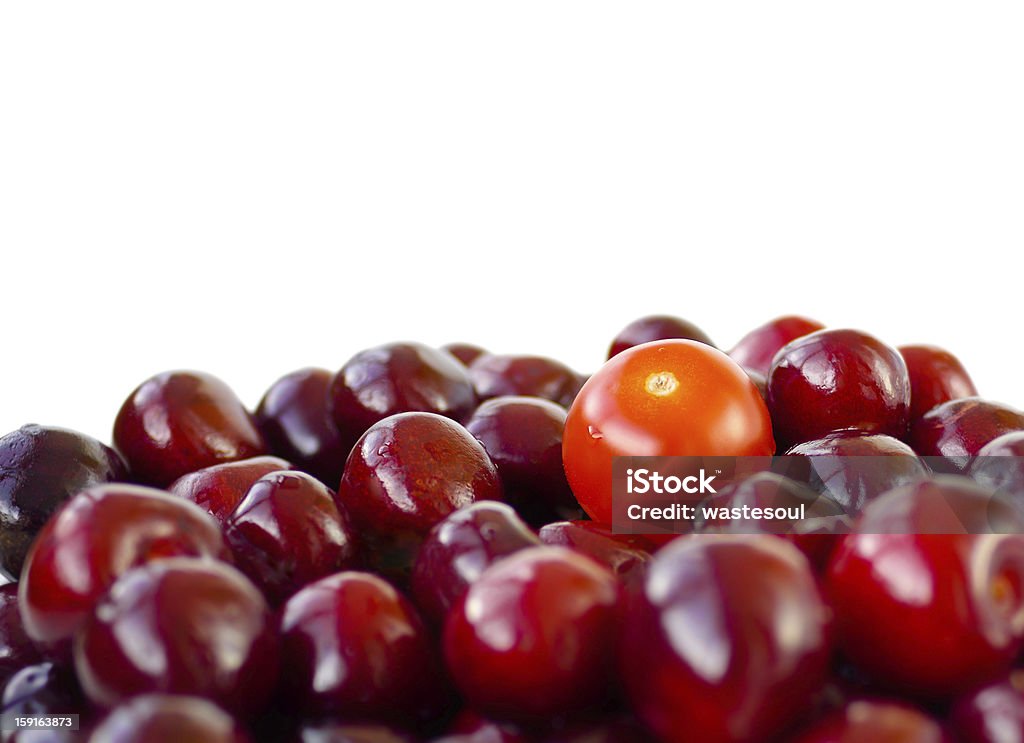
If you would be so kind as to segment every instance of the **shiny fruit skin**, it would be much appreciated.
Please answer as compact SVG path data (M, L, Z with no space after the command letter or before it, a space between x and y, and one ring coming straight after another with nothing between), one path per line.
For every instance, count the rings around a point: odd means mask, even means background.
M171 558L146 564L123 574L100 602L74 641L75 669L87 696L96 704L110 707L135 694L149 692L185 694L205 697L230 710L243 713L259 712L275 686L278 669L278 646L274 620L263 596L239 571L221 562L194 558Z
M931 409L950 400L977 396L977 391L972 380L960 361L951 353L941 348L928 345L906 345L898 348L907 366L911 385L911 406L910 419L912 423L920 418Z
M798 316L784 316L772 320L750 331L729 351L729 356L741 366L766 377L768 373L775 355L783 346L797 339L823 329L823 325L816 321Z
M19 586L19 605L27 634L37 642L54 643L68 639L85 621L94 605L120 575L130 569L153 560L179 555L216 558L227 555L220 530L212 517L195 505L160 491L133 485L108 484L93 487L78 494L45 525L29 553Z
M630 348L653 341L675 339L686 339L714 346L713 342L702 330L692 323L681 318L667 315L652 315L639 318L631 322L616 335L610 346L607 357L609 359Z
M487 354L477 358L469 367L469 374L477 395L482 401L496 397L519 396L538 397L552 401L566 408L571 404L582 384L580 375L560 361L540 356L503 355Z
M1018 743L1024 740L1024 672L1018 669L986 686L971 692L954 702L950 712L951 726L962 743Z
M163 488L184 474L216 464L259 456L267 453L267 447L250 414L235 394L224 382L209 374L191 371L174 371L157 375L142 383L123 404L115 420L113 436L115 449L125 458L134 478L146 484Z
M437 624L442 622L449 611L488 567L498 560L522 549L540 544L540 540L507 504L490 501L482 501L462 508L452 513L433 527L416 554L411 576L411 591L417 605L428 619Z
M538 536L545 545L564 547L591 558L621 579L629 580L642 572L650 560L654 547L641 535L615 535L610 525L592 521L577 520L554 522L545 525L539 529Z
M793 739L792 743L952 743L940 724L922 712L902 704L882 701L855 700L848 703L841 709L825 717Z
M465 366L449 353L418 343L403 342L383 345L362 351L349 360L334 377L330 385L328 404L332 418L339 431L356 438L380 420L399 413L414 412L434 413L457 420L464 420L476 406L477 400Z
M384 724L362 723L324 722L303 725L290 743L422 743L421 738Z
M941 533L955 530L987 528L995 514L990 493L964 479L947 476L892 490L867 505L852 533L842 537L833 555L825 579L826 593L837 615L837 640L846 657L877 683L915 698L943 700L990 680L1007 670L1019 653L1024 636L1024 541L1023 532L987 534ZM1009 511L1010 531L1024 529L1020 515ZM958 517L947 516L952 508Z
M486 350L473 344L459 342L442 345L442 350L447 352L456 358L467 367L473 363L476 359L487 354Z
M453 679L471 707L494 719L536 724L560 715L570 715L608 702L613 690L613 651L618 621L619 588L615 576L592 560L564 548L541 546L522 550L490 566L447 616L443 636L444 654Z
M986 444L1007 433L1024 430L1024 413L1009 406L974 397L952 400L935 407L915 422L910 431L909 443L919 455L945 458L953 470L962 470L967 466L970 458L976 456Z
M94 485L127 479L127 466L116 452L93 438L71 430L35 425L27 425L0 438L0 573L13 580L17 579L32 541L43 525L57 509L78 492Z
M192 696L156 694L145 694L127 700L111 710L93 731L90 743L249 743L249 738L231 716L206 699Z
M820 596L810 566L796 548L771 535L694 535L679 537L655 556L641 585L630 593L619 660L632 708L637 717L664 743L748 743L771 739L806 709L811 695L820 688L828 673L830 612Z
M333 488L339 480L350 449L362 431L339 432L328 410L328 394L334 374L326 369L305 368L286 375L275 382L262 397L255 414L257 423L270 449L274 454L295 464L297 468L313 475Z
M293 469L289 462L274 456L261 456L238 461L210 466L182 476L168 486L168 492L193 503L210 513L222 527L228 517L241 501L254 483L271 472Z
M433 719L443 711L447 690L430 638L412 604L387 582L372 574L348 571L323 578L303 588L286 602L279 615L283 649L282 688L286 698L307 714L408 723Z
M767 456L775 453L771 422L765 403L745 372L723 353L707 345L691 340L667 340L636 346L610 359L586 382L568 413L563 442L563 461L568 481L580 504L595 521L612 522L612 459L617 456Z
M774 359L768 375L768 403L779 444L786 447L844 430L886 434L900 439L905 438L909 419L911 389L906 365L898 352L870 335L854 330L822 330L799 338L780 349Z
M982 486L994 490L998 490L1019 501L1024 503L1024 430L1005 434L994 439L980 449L976 458L971 461L966 474Z

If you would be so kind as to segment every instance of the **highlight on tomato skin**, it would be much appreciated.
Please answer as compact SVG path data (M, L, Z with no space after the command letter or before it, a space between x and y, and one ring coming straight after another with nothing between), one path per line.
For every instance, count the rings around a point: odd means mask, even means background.
M771 456L775 451L770 414L759 392L744 370L724 353L708 345L689 340L672 339L651 342L630 348L609 360L586 382L569 410L563 441L563 463L570 486L582 507L595 521L612 521L612 461L615 456Z

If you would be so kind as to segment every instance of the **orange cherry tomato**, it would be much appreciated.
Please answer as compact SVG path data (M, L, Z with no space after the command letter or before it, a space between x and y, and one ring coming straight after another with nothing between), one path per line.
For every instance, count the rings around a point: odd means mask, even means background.
M660 340L633 347L608 360L584 385L569 410L563 440L563 461L568 481L581 506L595 521L610 522L612 517L612 458L618 456L771 456L775 449L769 412L760 394L745 372L723 352L705 344L688 340Z

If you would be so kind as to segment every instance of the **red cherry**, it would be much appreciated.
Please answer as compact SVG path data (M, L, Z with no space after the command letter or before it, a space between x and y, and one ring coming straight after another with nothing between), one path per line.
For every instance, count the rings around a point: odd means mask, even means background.
M161 487L190 472L216 464L259 456L267 452L266 446L249 413L231 389L218 378L199 372L179 371L160 374L144 382L126 400L116 418L113 435L115 448L124 456L134 476L145 483Z
M455 357L461 362L468 367L474 360L488 353L482 348L473 344L463 343L450 343L441 348Z
M714 346L710 338L699 328L692 323L677 317L665 315L653 315L640 318L630 323L618 333L611 343L607 358L611 358L629 348L656 340L679 339L687 339Z
M54 643L67 639L82 625L96 602L119 576L130 569L156 559L179 555L206 557L227 556L220 531L212 517L193 504L160 491L136 486L109 484L90 488L75 496L43 528L29 553L19 588L19 603L27 634L37 642Z
M146 694L129 699L113 709L95 729L89 741L108 743L248 743L249 738L231 716L209 701L198 697L155 694Z
M196 504L209 513L222 525L237 506L254 483L271 472L293 469L286 460L270 456L262 456L235 462L213 465L182 476L168 486L168 492Z
M333 722L303 725L292 743L421 743L420 738L386 725L367 723L354 723L350 724Z
M1016 670L1008 675L957 700L952 707L950 716L952 727L962 743L1007 743L1024 740L1024 671Z
M976 458L972 460L967 473L974 481L987 488L1000 491L1014 499L1024 499L1024 430L1005 434L991 441L980 449Z
M897 743L951 743L940 724L919 711L901 704L889 702L857 700L847 704L841 709L821 720L796 738L793 743Z
M915 421L937 405L956 399L977 396L977 391L973 382L960 361L948 351L934 346L924 345L908 345L897 348L907 364L911 385L911 422Z
M752 330L737 342L729 354L736 363L751 371L767 377L775 354L784 346L797 339L823 329L823 325L819 322L798 316L782 316Z
M935 407L914 423L911 429L909 443L920 456L944 457L948 467L955 470L963 470L970 458L977 455L986 444L1007 433L1024 430L1024 413L1008 406L975 398L964 398L947 402Z
M847 657L881 685L921 697L946 698L990 680L1008 668L1020 650L1024 632L1024 521L1008 506L1000 506L988 492L961 478L946 476L893 490L866 505L854 533L843 536L831 560L826 579L827 592L837 617L838 640ZM964 534L965 529L1015 532Z
M448 614L444 632L444 649L448 667L461 692L473 708L496 719L534 723L559 715L568 715L606 702L612 690L611 652L617 621L618 584L613 575L590 559L560 547L533 547L516 553L494 564L469 588L462 601Z
M826 679L829 657L829 612L818 592L810 565L795 547L771 535L697 535L680 537L658 552L649 567L642 586L630 596L619 659L634 714L665 743L743 743L770 739L805 710L811 696Z
M642 536L636 535L618 535L613 533L610 525L591 521L564 521L547 524L537 532L541 542L548 545L566 547L593 559L599 564L609 569L620 578L630 579L641 573L651 558L655 546Z
M206 697L231 710L251 713L261 709L277 679L278 651L272 616L262 595L240 572L221 562L188 558L174 558L153 562L125 573L117 580L76 637L74 651L76 672L88 697L99 705L110 706L141 692L181 693Z
M481 400L509 396L527 396L538 397L552 401L566 408L571 404L584 381L577 373L562 363L549 358L536 356L494 355L489 354L478 357L469 367L469 375L477 395Z

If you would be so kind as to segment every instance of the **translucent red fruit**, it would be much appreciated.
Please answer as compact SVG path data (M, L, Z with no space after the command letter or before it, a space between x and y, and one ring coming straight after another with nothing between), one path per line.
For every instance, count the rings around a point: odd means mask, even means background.
M326 369L305 368L286 375L274 383L264 395L256 410L256 419L271 451L333 487L339 481L348 453L361 431L339 432L328 410L328 393L334 375Z
M255 483L227 520L224 533L237 565L264 593L272 604L278 604L306 583L354 565L356 550L352 529L336 505L333 491L311 476L300 472L276 472L265 476Z
M249 738L232 717L208 700L193 696L145 694L127 700L113 709L95 729L90 740L105 743L248 743Z
M679 339L691 340L714 346L713 342L702 330L692 323L681 318L667 315L653 315L640 318L630 323L617 334L611 344L607 358L611 358L629 348L656 340Z
M473 411L477 401L466 367L448 352L417 343L393 343L361 351L349 360L333 378L329 391L329 409L335 424L343 436L357 437L375 423L391 415L408 412L431 412L462 421Z
M283 646L282 687L287 699L306 714L340 716L346 719L374 719L391 722L434 721L444 709L447 691L429 636L411 604L389 584L374 575L356 572L342 572L310 584L291 597L282 609L280 623Z
M291 465L285 460L271 456L261 456L234 462L210 466L182 476L168 486L168 492L196 504L209 513L222 525L237 506L254 483L264 476L272 472L291 469Z
M547 399L567 408L572 402L584 381L579 374L560 362L549 358L537 356L503 355L486 354L475 359L469 367L469 375L478 396L483 400L505 396L532 396Z
M1009 406L976 398L952 400L935 407L914 423L911 429L909 443L920 456L944 457L951 468L959 470L965 467L971 457L976 456L986 444L1007 433L1024 430L1024 413Z
M799 338L823 329L823 325L816 321L798 316L783 316L770 321L750 331L729 352L730 357L739 365L754 372L767 376L775 355L782 347Z
M995 501L991 493L962 479L946 476L893 490L866 505L854 532L841 538L826 575L827 593L836 612L839 643L846 657L880 685L923 698L948 698L994 678L1007 669L1019 653L1024 632L1024 523L1012 507ZM990 530L1004 533L963 533Z
M260 710L276 684L278 665L278 650L274 620L262 595L240 572L221 562L189 558L174 558L153 562L125 573L116 581L74 640L75 669L89 699L102 706L111 706L142 691L204 696L233 711L249 713Z
M86 619L96 602L119 576L130 569L156 559L179 555L203 557L218 557L226 554L220 530L212 517L195 505L160 491L131 485L110 484L92 487L75 496L43 528L29 553L19 587L19 602L26 632L37 642L54 643L69 638Z
M960 698L953 704L950 715L951 726L960 740L966 743L1008 743L1024 740L1024 671L1017 670L993 682Z
M806 710L811 694L819 689L827 675L829 660L829 611L820 596L809 564L796 548L773 536L731 536L699 535L678 538L655 556L639 589L630 594L619 657L633 713L663 742L737 743L769 740Z
M952 743L940 723L915 708L892 702L857 700L846 704L843 708L827 716L795 738L792 743L896 743Z
M898 348L907 366L911 384L911 421L915 421L936 406L951 400L976 396L977 391L972 380L959 360L951 353L941 348L928 345L907 345Z
M542 527L538 533L541 542L547 545L566 547L589 557L610 570L621 579L630 579L641 572L650 560L655 546L640 535L616 535L609 525L591 521L570 521L552 522Z
M49 517L72 496L89 486L127 478L127 468L118 453L93 438L71 430L35 425L27 425L0 438L0 513L0 573L15 580L20 574L24 559L32 541Z
M532 547L497 562L470 586L462 601L447 616L443 644L448 667L461 693L472 707L495 719L537 723L561 715L569 715L607 702L613 690L612 657L618 622L618 584L613 574L590 559L560 547Z
M480 405L466 424L467 430L481 443L496 466L502 482L505 500L531 523L544 523L579 511L579 507L569 487L562 464L562 443L567 411L555 403L535 397L512 396L495 398Z
M201 372L178 371L159 374L144 382L125 401L116 418L113 435L115 448L123 455L136 479L147 484L163 487L185 474L215 464L254 457L267 453L266 445L251 416L234 392L218 378Z
M854 330L822 330L799 338L784 346L775 356L768 377L768 402L777 442L786 447L842 430L887 434L897 438L905 438L909 417L911 388L906 365L898 352L870 335Z
M427 618L437 623L441 623L451 607L461 599L470 585L494 562L524 548L539 545L540 541L509 505L484 500L455 511L433 527L418 551L413 566L411 580L412 595Z

